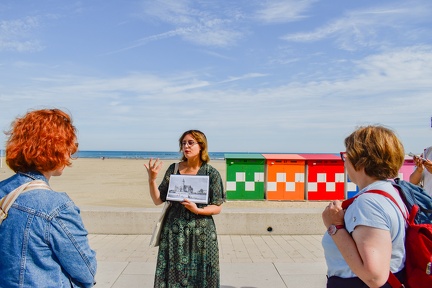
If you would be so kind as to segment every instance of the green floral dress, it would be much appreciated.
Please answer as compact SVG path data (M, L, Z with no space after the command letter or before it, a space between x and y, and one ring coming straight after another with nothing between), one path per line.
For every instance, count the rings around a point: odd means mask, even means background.
M179 202L173 202L167 213L166 220L162 229L155 276L154 287L172 287L207 288L220 287L219 253L216 229L212 216L196 215L188 210ZM203 164L196 175L209 175L209 204L220 205L225 201L222 179L219 173L215 168L208 164ZM174 171L175 164L173 162L167 170L163 180L159 187L162 200L166 200L168 189L170 176ZM207 204L196 204L201 208L207 206Z

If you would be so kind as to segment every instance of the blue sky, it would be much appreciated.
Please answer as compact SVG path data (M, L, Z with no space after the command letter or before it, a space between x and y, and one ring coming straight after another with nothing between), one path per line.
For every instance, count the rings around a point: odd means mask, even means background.
M177 0L165 1L100 0L74 1L43 0L37 1L1 0L0 8L0 130L6 130L13 119L31 109L56 107L70 111L78 129L81 150L128 150L177 151L177 139L186 129L199 129L207 134L210 152L267 152L294 153L299 152L332 153L344 150L343 139L359 125L382 124L395 130L403 142L407 152L420 153L423 148L432 145L432 4L431 0L413 1L280 0L194 1ZM6 137L2 132L0 141L3 145Z

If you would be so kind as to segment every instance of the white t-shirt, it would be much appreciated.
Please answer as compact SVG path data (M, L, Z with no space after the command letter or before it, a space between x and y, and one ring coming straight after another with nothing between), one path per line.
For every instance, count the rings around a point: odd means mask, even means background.
M404 268L405 256L405 236L406 222L398 207L392 201L386 197L381 195L371 193L367 193L356 198L346 211L344 218L346 228L349 233L352 233L356 226L361 225L377 228L390 231L392 242L392 251L390 269L393 273L397 273ZM325 233L322 240L326 262L328 268L327 273L328 277L333 276L337 276L345 278L357 277L351 270L345 261L330 235ZM396 200L403 211L405 211L405 206L398 193L392 185L390 181L376 181L358 192L358 196L366 191L375 189L384 191L392 195Z
M427 171L427 169L424 169L422 174L423 186L424 190L430 195L432 196L432 174ZM431 160L432 160L432 146L425 149L424 156L424 158Z

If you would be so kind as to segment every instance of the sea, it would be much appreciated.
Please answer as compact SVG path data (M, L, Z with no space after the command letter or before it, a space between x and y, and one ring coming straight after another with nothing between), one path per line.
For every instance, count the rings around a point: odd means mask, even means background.
M181 153L177 151L112 151L92 151L80 150L72 156L75 158L94 158L99 159L103 158L108 159L110 158L115 159L151 159L149 158L158 159L181 159ZM209 152L210 159L215 160L225 160L225 154L272 154L275 152ZM0 158L5 157L5 151L0 148ZM287 153L281 152L275 154L285 154ZM290 152L290 154L298 154L296 153ZM308 154L307 152L302 154Z
M110 159L108 158L117 159L151 159L149 158L157 159L155 158L164 159L177 159L181 158L180 152L160 151L79 151L73 156L79 158L101 158ZM217 160L223 160L225 154L230 152L209 152L210 159Z

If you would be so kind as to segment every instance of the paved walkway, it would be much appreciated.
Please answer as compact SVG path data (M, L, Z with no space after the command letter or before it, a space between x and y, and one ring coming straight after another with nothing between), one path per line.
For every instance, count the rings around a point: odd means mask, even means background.
M221 288L284 288L288 287L319 288L325 287L326 279L326 268L321 241L322 235L255 235L251 236L245 235L219 235L221 278ZM156 262L157 248L148 248L150 235L109 235L89 234L91 247L97 252L98 263L97 288L120 288L153 287L153 280Z

